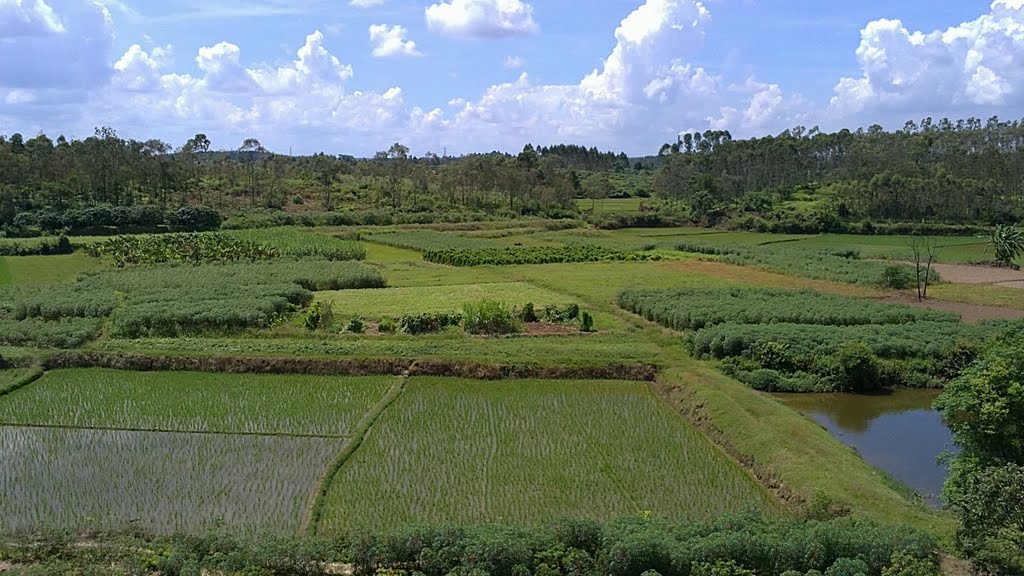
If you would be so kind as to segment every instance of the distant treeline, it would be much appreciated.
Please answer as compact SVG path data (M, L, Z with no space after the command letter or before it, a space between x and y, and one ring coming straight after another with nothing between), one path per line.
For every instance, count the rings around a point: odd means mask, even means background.
M624 155L576 146L526 147L517 156L498 152L445 159L431 153L413 158L408 148L398 143L368 159L332 155L292 156L271 153L255 139L248 139L237 149L216 151L205 134L198 134L178 148L159 140L138 141L119 137L112 128L101 128L83 140L52 139L43 134L27 140L20 134L0 138L0 227L13 228L35 227L45 230L55 228L55 214L87 213L88 209L101 206L106 210L145 206L162 209L205 204L226 215L258 209L287 210L294 212L366 211L371 210L405 214L443 213L463 211L510 215L548 215L553 211L575 209L571 201L583 192L589 171L629 171L629 159ZM165 219L146 217L147 225L173 225ZM70 228L98 225L71 219Z
M829 133L798 127L775 136L735 141L727 130L682 135L677 143L663 145L660 152L666 162L658 174L656 189L661 197L687 200L699 212L710 212L724 203L750 213L777 215L779 200L822 199L837 218L916 221L1012 223L1024 217L1024 121L1005 122L993 117L984 123L979 119L909 122L900 130L889 132L876 125L869 128Z

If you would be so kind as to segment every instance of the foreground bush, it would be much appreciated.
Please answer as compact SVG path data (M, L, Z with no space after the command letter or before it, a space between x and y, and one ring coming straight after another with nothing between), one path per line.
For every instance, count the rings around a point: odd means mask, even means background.
M330 573L340 563L351 564L356 575L389 574L524 576L538 574L554 576L637 576L656 573L662 576L737 576L753 574L768 576L807 574L886 576L936 576L938 546L932 537L910 528L849 518L827 521L768 520L754 516L732 516L708 523L691 523L635 518L602 523L581 519L568 519L530 528L507 526L412 526L395 532L346 534L332 539L270 536L236 537L221 534L181 535L165 538L130 536L93 538L88 548L63 534L31 539L8 538L0 541L0 558L16 565L50 566L63 573L91 573L102 567L102 573L159 573L169 576L200 573L305 575Z

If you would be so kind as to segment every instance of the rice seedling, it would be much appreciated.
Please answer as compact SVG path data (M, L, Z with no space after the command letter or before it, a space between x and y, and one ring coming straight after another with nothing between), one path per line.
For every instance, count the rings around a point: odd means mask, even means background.
M47 372L40 380L0 400L0 425L34 425L85 428L111 428L135 430L325 436L344 437L359 419L387 390L392 379L384 377L346 377L168 372L133 372L99 369L67 369Z
M402 396L380 417L366 440L335 477L327 497L320 531L328 534L352 529L395 528L425 521L474 523L487 522L531 524L566 515L609 518L649 511L656 516L693 519L713 517L727 511L754 509L770 513L776 506L752 478L722 456L708 440L658 401L645 384L625 382L506 381L489 383L452 379L412 378Z
M0 452L4 457L0 472L0 532L45 529L139 529L161 533L180 531L198 532L223 526L232 531L294 532L299 529L305 504L320 475L345 440L338 439L94 430L16 427L0 426Z

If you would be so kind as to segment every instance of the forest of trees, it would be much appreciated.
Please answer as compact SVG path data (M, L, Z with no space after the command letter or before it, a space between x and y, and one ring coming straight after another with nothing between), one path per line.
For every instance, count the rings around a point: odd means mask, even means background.
M207 136L199 133L178 148L158 140L138 141L119 137L113 129L104 127L82 140L53 139L43 134L27 140L20 134L0 138L0 226L18 226L17 218L30 223L54 220L41 212L59 213L96 207L156 206L162 209L193 205L208 205L226 214L261 208L317 211L375 209L414 212L450 210L527 213L569 209L582 186L577 169L622 170L629 166L626 156L573 146L535 148L528 144L518 156L493 152L446 159L430 153L418 158L411 155L408 148L398 143L368 159L330 155L294 156L271 153L257 139L246 139L240 147L217 151Z
M520 154L492 153L450 157L428 153L418 158L399 142L369 158L328 155L295 156L272 153L252 137L237 147L217 146L202 132L177 147L159 140L140 141L122 138L105 126L87 138L0 136L0 227L9 235L46 228L42 223L83 222L98 214L97 224L119 221L113 208L151 207L145 219L171 224L171 213L180 207L208 206L225 216L262 209L292 212L373 211L412 214L459 212L500 216L531 215L570 216L578 211L572 199L653 195L644 222L657 222L657 214L668 214L664 222L690 221L769 231L855 231L845 223L895 222L990 225L1018 223L1024 215L1024 121L972 120L924 120L890 132L878 127L829 133L799 127L768 137L738 140L725 131L684 134L675 143L663 145L657 156L641 158L574 145L526 146Z
M755 213L797 193L827 199L839 218L916 221L1012 223L1024 215L1024 121L1005 122L994 117L985 122L977 119L907 122L903 129L889 132L876 125L869 128L825 133L816 128L797 127L774 136L736 141L726 130L682 135L676 143L663 145L658 154L666 160L658 175L656 190L664 197L686 200L700 207L712 203L733 203Z

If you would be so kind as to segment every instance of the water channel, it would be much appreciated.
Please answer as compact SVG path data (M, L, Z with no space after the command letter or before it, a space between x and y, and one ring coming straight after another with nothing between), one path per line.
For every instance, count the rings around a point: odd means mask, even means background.
M883 395L817 394L774 394L783 402L822 425L841 441L857 450L864 460L914 489L933 505L939 505L938 497L948 470L936 460L941 454L954 448L951 433L931 405L940 392L932 390L900 390Z

